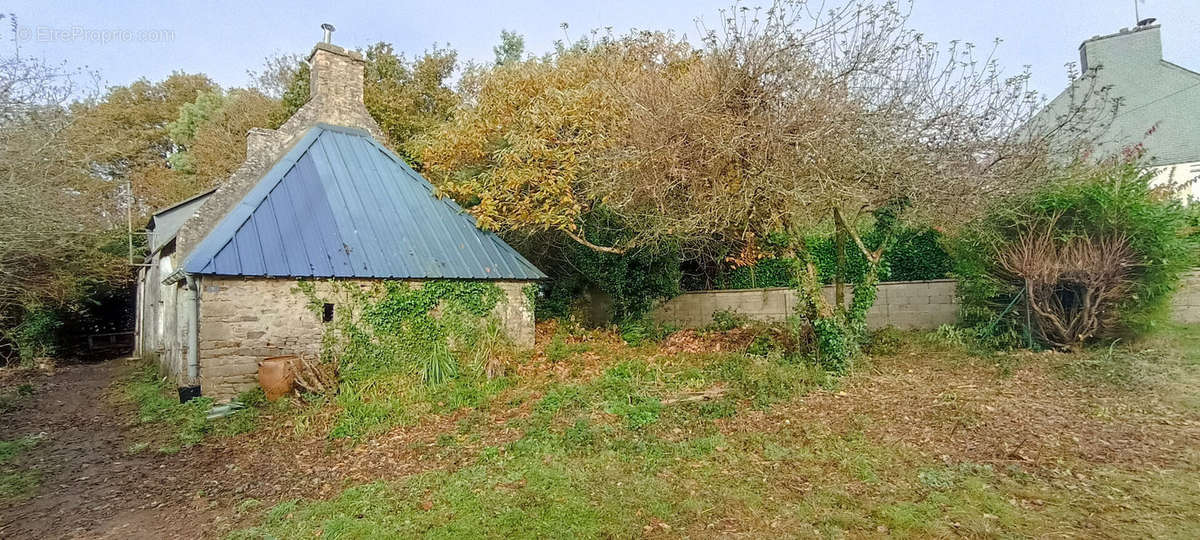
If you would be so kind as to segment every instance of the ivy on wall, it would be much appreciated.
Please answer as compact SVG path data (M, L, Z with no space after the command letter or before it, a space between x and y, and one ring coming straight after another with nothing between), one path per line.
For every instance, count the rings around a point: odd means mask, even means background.
M898 232L893 244L887 251L878 270L880 281L914 281L946 278L953 267L953 261L942 245L942 235L935 230L904 228ZM718 276L715 289L744 289L768 287L795 287L795 271L796 259L779 255L787 241L780 235L771 235L764 242L763 248L778 255L760 259L755 264L730 270ZM834 238L827 236L806 238L805 245L823 283L830 284L836 271L837 251ZM861 281L869 270L868 262L861 252L851 249L846 252L846 282L853 283ZM863 240L869 249L877 248L882 237L876 230L863 234Z
M333 320L328 322L323 338L322 361L336 362L340 389L335 401L343 408L330 436L357 438L397 424L413 412L411 406L419 393L450 385L476 387L489 384L478 350L493 350L499 341L507 340L493 311L505 298L503 291L493 283L476 281L436 280L417 285L399 281L384 281L365 287L357 283L331 280L324 295L313 282L301 281L296 289L307 297L309 308L321 317L327 303L334 306Z
M608 314L612 321L623 321L640 318L656 300L670 298L680 293L682 251L679 245L673 244L639 247L622 254L600 252L572 241L565 243L552 259L542 260L540 265L553 279L548 283L545 296L538 300L536 314L538 319L570 316L574 302L588 292L597 292L611 298ZM617 218L601 210L596 210L585 217L585 236L588 241L598 245L619 245L625 242L631 233Z

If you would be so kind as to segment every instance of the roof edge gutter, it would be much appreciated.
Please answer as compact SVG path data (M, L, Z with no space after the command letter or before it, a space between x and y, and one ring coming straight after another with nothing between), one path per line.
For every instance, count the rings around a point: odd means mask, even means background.
M172 285L184 280L187 279L188 275L182 267L181 267L166 276L161 282L165 285Z

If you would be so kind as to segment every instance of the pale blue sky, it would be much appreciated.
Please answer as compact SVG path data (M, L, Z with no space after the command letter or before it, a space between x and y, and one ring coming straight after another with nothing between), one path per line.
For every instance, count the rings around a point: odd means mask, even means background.
M554 40L564 37L558 25L567 21L572 39L592 28L611 26L618 33L631 29L670 29L694 39L696 17L715 23L719 8L729 6L729 0L609 0L602 2L539 0L478 1L432 0L379 3L336 1L230 1L177 3L160 1L98 2L53 2L24 0L0 4L0 12L15 12L23 29L20 53L97 69L108 84L125 84L143 76L157 81L175 70L206 73L225 86L246 85L246 70L260 66L263 58L275 51L306 53L321 36L320 23L329 22L337 26L334 43L354 48L382 40L393 43L399 51L419 52L435 42L452 46L465 58L489 60L501 29L515 30L526 37L528 51L539 53L550 49ZM1034 69L1033 87L1052 96L1065 86L1064 63L1078 60L1078 43L1091 36L1113 32L1134 23L1133 0L916 0L911 24L934 41L964 40L987 46L995 36L1004 39L998 55L1007 72L1028 64ZM1200 0L1146 0L1139 5L1142 17L1155 16L1163 26L1164 56L1169 60L1200 72ZM128 41L103 41L110 30L128 31ZM12 53L11 39L0 46L0 54ZM168 30L167 39L156 41L155 31ZM765 5L769 0L750 1L743 5Z

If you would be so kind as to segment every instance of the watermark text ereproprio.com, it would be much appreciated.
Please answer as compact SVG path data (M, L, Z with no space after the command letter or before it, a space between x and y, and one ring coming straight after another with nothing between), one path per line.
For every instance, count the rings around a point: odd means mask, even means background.
M169 42L175 40L175 31L167 29L96 28L78 25L67 27L35 26L19 26L16 33L19 40L25 41L48 42L73 42L98 44L109 43L142 42Z

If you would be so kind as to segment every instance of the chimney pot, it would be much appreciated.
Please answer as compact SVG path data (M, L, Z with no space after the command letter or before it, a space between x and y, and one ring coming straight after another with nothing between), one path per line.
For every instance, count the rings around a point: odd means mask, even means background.
M321 26L324 32L323 35L323 42L328 44L332 44L332 34L335 28L332 24L328 23L323 23Z

